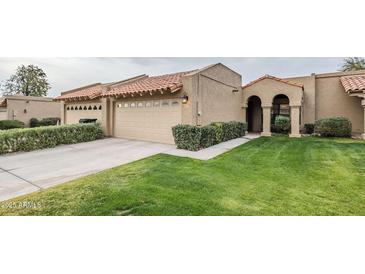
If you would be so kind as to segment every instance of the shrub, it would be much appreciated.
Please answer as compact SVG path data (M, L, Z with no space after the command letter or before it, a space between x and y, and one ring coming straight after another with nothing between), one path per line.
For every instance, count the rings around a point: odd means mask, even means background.
M315 122L315 126L314 131L324 137L350 137L351 135L352 129L352 125L349 119L348 119L344 117L333 117L331 118L327 118L318 120Z
M202 132L200 127L189 125L184 125L180 124L173 127L172 130L175 142L175 143L179 149L185 149L193 151L199 150L200 148L201 136Z
M223 142L224 138L223 125L223 123L219 122L214 122L210 124L213 128L214 126L215 134L215 143L219 143Z
M172 128L172 130L176 146L180 149L185 149L193 151L196 151L219 143L225 141L243 136L244 136L247 129L247 124L239 122L215 122L211 124L206 126L179 125Z
M102 131L100 125L96 124L77 124L75 125L54 126L33 128L21 129L13 129L1 132L0 133L0 154L19 151L28 151L46 148L51 148L61 144L70 144L90 141L102 138Z
M308 134L313 134L314 132L314 124L312 123L308 123L304 124L305 133Z
M286 116L279 115L275 117L275 120L273 128L273 132L277 133L288 134L290 131L291 125L290 118Z
M49 117L41 120L39 120L36 118L32 118L30 121L30 127L33 128L33 127L48 126L56 125L60 122L60 118L53 117Z
M16 120L1 120L0 123L0 130L4 130L20 128L24 128L24 123L20 121Z

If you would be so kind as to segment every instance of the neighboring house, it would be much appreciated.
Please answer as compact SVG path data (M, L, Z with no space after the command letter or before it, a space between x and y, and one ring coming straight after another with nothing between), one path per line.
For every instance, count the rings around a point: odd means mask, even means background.
M61 93L56 99L61 101L61 122L67 124L78 123L80 119L90 118L98 120L101 124L105 135L133 139L145 140L166 143L173 143L171 127L178 124L204 125L217 121L248 121L249 131L261 132L264 136L271 136L270 125L277 115L285 115L291 117L291 137L300 137L300 132L305 123L312 123L318 119L336 116L343 116L349 118L353 125L353 135L361 135L364 139L365 103L365 71L331 73L283 79L267 75L256 80L242 87L242 78L240 74L219 63L198 70L151 77L143 75L117 82L103 84L99 83Z
M63 123L68 124L77 123L80 119L89 118L97 119L101 124L106 135L124 138L170 143L174 143L171 127L178 124L206 125L214 121L243 121L243 111L240 105L242 100L241 87L242 80L241 75L221 64L215 64L199 70L150 77L146 75L139 76L119 82L104 84L96 84L65 92L62 92L61 96L55 99L62 101L62 112L61 119Z
M52 117L59 118L61 115L61 110L60 103L55 101L51 98L41 97L27 96L15 95L9 96L0 97L0 120L18 120L24 122L26 126L29 126L30 120L32 118L42 119L43 118Z

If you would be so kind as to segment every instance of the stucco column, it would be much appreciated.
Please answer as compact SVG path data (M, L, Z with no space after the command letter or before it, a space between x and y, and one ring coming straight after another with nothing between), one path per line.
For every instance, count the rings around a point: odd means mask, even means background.
M109 105L109 121L108 125L109 131L109 135L112 136L114 135L114 114L115 100L114 98L110 98Z
M102 111L101 115L102 115L101 121L101 125L103 132L104 135L106 136L110 136L109 132L108 121L108 114L109 110L108 105L109 99L107 98L102 98L101 101Z
M60 121L62 126L63 125L65 124L65 102L63 101L60 102L61 108L61 118L60 116L61 121Z
M364 110L364 128L361 135L361 139L365 140L365 99L363 99L362 101L361 99L361 104Z
M290 106L290 110L291 126L291 134L289 134L289 137L301 137L300 130L300 106Z
M271 136L271 105L264 105L262 106L263 114L263 131L261 134L261 136Z
M243 113L242 117L243 117L242 121L246 123L247 123L247 116L246 118L247 109L248 105L247 104L243 104L241 108L242 108Z

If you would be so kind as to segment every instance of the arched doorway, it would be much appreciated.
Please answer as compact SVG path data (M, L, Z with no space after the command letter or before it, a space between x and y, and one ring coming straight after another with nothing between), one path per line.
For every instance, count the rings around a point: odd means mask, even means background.
M263 120L261 102L260 98L257 96L251 96L248 100L247 114L248 130L250 132L262 132L263 128Z
M281 116L288 117L290 120L290 108L289 104L290 102L288 96L281 94L277 95L273 98L273 99L271 111L271 127L273 128L274 123L275 125L275 120L277 116Z

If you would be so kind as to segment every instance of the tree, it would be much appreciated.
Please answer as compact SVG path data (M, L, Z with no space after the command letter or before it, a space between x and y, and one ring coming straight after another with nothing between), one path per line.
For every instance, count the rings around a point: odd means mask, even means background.
M10 78L2 83L2 88L4 92L4 95L8 95L21 94L25 96L47 96L48 91L51 87L49 83L46 75L44 71L40 68L36 66L32 65L26 66L22 65L17 68L16 73L10 76Z
M341 68L341 71L353 71L365 69L365 59L361 57L350 57L344 59L343 64Z

